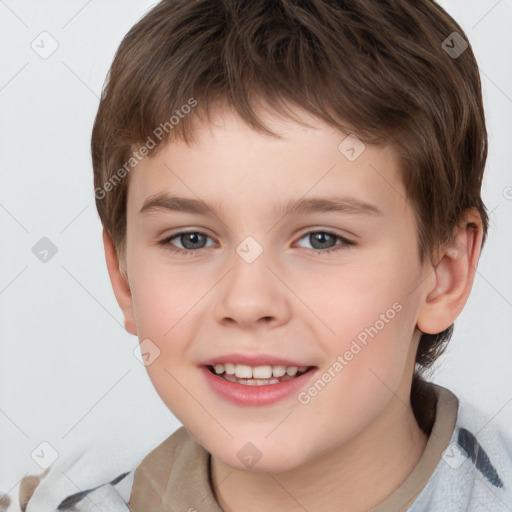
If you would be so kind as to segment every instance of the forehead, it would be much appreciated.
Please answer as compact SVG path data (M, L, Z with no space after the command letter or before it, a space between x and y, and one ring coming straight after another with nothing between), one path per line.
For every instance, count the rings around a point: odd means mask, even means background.
M306 211L305 199L341 197L352 200L353 211L358 206L370 215L372 209L386 215L403 210L408 206L400 175L397 155L390 146L378 146L365 145L352 135L343 133L308 113L299 110L299 122L260 109L259 115L264 122L279 138L253 130L229 108L215 110L209 120L194 118L194 140L188 145L183 141L174 141L167 144L151 157L145 157L130 173L129 206L142 210L167 195L190 198L189 206L195 202L197 213L208 213L233 206L235 212L250 206L270 209L274 214L287 209L291 212Z

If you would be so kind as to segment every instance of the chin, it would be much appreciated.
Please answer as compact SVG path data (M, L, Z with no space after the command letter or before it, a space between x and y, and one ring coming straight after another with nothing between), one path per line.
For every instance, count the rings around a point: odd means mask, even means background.
M224 448L223 450L215 449L210 452L214 458L234 470L241 471L278 473L293 470L308 462L302 457L298 457L290 456L294 448L288 448L287 452L277 449L272 446L260 447L251 443L247 443L240 448L237 446L228 451Z

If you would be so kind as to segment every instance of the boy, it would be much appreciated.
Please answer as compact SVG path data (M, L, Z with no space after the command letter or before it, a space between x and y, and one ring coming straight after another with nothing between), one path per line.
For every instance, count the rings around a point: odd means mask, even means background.
M468 299L489 220L479 193L488 149L478 69L462 29L434 1L252 0L163 0L131 28L116 54L95 120L92 143L96 203L101 220L107 265L115 296L124 314L126 330L139 338L148 373L161 398L183 425L134 467L73 494L56 495L57 470L23 482L20 495L22 510L58 510L203 511L449 511L512 510L510 444L492 424L481 429L477 411L446 389L423 380L421 375L443 351L453 331L453 323Z

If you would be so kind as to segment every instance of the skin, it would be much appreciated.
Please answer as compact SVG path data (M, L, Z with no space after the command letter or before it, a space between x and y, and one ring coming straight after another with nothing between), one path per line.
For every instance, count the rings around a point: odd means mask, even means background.
M482 231L477 211L468 210L466 220L476 223L477 229L467 229L463 222L453 243L436 253L437 266L419 263L415 221L398 173L397 156L390 147L369 147L352 163L337 148L346 135L308 114L296 110L310 127L260 108L262 119L282 140L255 132L224 106L210 122L195 121L195 143L189 146L182 142L171 142L150 158L144 158L131 173L128 192L126 260L118 264L111 239L104 230L106 260L115 295L124 314L126 331L156 345L161 353L146 369L160 397L193 437L212 454L211 474L216 498L224 511L311 510L362 512L378 504L403 483L423 453L427 437L415 422L409 399L416 350L421 332L437 333L451 325L464 306L470 292L480 252ZM396 301L403 307L325 387L304 406L295 394L268 407L240 407L223 400L210 389L197 366L207 358L234 352L274 354L317 367L317 378L327 371L363 329L374 324ZM332 196L336 191L376 205L383 214L379 216L333 212L282 216L275 208L289 199ZM161 191L223 205L214 216L160 210L138 214L146 198ZM186 256L177 254L157 242L181 231L200 232L208 236L202 247ZM248 236L252 236L264 250L250 265L236 253L236 247ZM257 464L248 469L236 454L249 441L263 454ZM350 246L335 238L327 238L323 249L306 234L326 230L358 243ZM189 239L174 238L174 247L183 248Z

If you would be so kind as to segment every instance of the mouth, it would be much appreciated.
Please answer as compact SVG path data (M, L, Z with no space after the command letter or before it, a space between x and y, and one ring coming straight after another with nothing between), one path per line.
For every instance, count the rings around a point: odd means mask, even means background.
M248 386L262 386L273 385L296 379L306 373L317 368L313 366L300 366L302 367L293 366L287 367L283 365L278 365L272 366L268 365L255 367L240 364L224 363L226 364L207 365L206 368L214 375L227 381Z
M227 362L212 361L204 363L200 368L210 389L220 398L238 406L260 407L269 406L286 399L291 399L315 377L317 366L301 366L297 365L291 366L292 361L278 361L274 358L275 365L265 364L270 360L266 355L265 360L252 363L260 366L251 366L240 363L236 364ZM245 359L239 355L235 359Z

